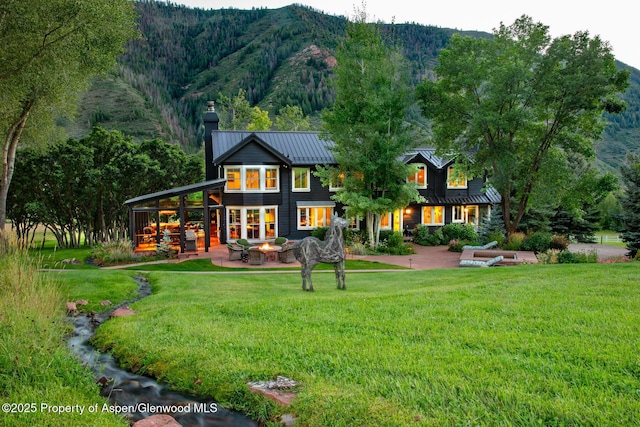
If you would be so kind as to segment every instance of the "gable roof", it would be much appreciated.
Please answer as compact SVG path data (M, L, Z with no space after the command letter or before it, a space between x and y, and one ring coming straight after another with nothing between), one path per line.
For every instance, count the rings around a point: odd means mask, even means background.
M331 164L335 163L330 147L334 146L333 142L321 140L318 133L312 132L297 132L263 131L252 132L244 131L212 131L212 140L214 157L213 162L219 164L250 143L257 143L278 157L285 163L295 165Z
M442 169L448 165L448 164L452 163L454 159L450 158L443 158L435 155L435 148L429 147L420 147L409 152L405 154L402 158L404 163L412 163L417 161L421 159L432 164L432 165L438 169Z
M250 143L257 143L287 164L299 165L336 164L331 149L334 145L333 141L322 140L317 132L283 131L239 131L213 130L212 139L214 157L213 164L220 164ZM425 161L430 163L438 169L442 169L454 161L453 159L440 157L435 154L435 149L431 147L420 147L409 152L402 156L401 160L406 163L412 162L421 157Z

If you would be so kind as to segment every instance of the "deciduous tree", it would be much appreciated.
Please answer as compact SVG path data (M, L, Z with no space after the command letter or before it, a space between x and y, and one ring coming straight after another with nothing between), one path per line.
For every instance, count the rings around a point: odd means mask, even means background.
M54 126L54 118L61 113L72 111L77 99L78 92L84 89L89 77L112 69L126 42L136 36L134 3L129 0L32 0L28 2L16 0L6 0L0 8L0 131L3 139L0 184L0 231L4 230L7 196L13 173L16 153L19 143L30 143L47 135L50 128ZM30 117L37 114L39 128L29 134L34 136L28 141L21 139L27 133L32 121Z
M417 139L413 137L405 121L406 110L412 104L412 91L408 81L406 69L399 49L388 45L380 34L378 25L366 23L366 12L361 11L354 21L348 24L346 38L336 51L337 65L335 69L335 85L336 100L332 109L323 116L323 127L329 139L335 143L332 148L337 167L320 167L317 173L325 185L335 184L340 179L340 188L333 198L345 205L348 216L366 218L370 244L375 248L379 242L380 217L389 212L406 207L410 202L422 199L414 185L406 181L411 169L399 158L417 144Z
M546 26L524 15L510 26L500 25L490 40L453 35L448 48L440 52L436 81L425 81L417 88L417 96L424 115L433 121L434 143L441 154L454 155L470 175L486 176L501 195L505 227L508 233L514 233L531 203L549 197L550 179L557 181L565 174L574 173L568 166L567 157L573 155L589 158L594 156L593 144L600 136L604 126L603 112L620 112L625 106L616 95L628 87L628 71L617 71L609 44L598 37L591 38L586 31L552 39ZM559 200L564 196L554 191L554 197Z

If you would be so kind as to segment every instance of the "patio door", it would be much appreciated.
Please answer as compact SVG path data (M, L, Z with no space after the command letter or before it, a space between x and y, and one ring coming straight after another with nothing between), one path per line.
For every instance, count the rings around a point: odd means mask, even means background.
M230 240L236 240L242 238L252 241L262 241L277 238L277 206L257 206L255 207L231 207L227 208L227 222L226 227L227 235Z

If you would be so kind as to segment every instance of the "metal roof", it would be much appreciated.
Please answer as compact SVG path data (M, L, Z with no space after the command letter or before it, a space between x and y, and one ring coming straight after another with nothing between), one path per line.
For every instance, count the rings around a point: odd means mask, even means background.
M455 196L451 197L429 196L427 201L431 205L455 205L478 204L493 204L500 203L501 197L495 188L488 186L485 190L484 194L467 195Z
M130 199L124 202L125 205L129 205L133 204L162 199L203 191L209 189L220 188L224 186L226 179L216 179L174 188L172 189L161 191L140 196Z
M317 132L283 131L238 131L214 130L212 135L214 158L214 163L220 163L218 159L225 159L228 153L238 150L242 145L250 142L252 136L271 147L274 151L289 159L292 165L336 164L331 149L334 145L333 141L322 140ZM404 162L408 162L420 155L437 168L442 169L454 160L437 156L433 147L422 147L410 151L401 157Z
M318 133L312 132L292 132L270 131L212 131L214 163L219 163L218 159L224 159L227 153L240 148L238 144L250 142L252 136L271 147L275 151L289 159L292 165L334 164L335 162L330 148L334 142L321 140Z

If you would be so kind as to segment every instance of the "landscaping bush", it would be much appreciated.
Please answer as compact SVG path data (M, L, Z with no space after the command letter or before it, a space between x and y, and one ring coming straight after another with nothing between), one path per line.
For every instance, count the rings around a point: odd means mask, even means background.
M554 235L551 240L550 247L550 249L562 250L566 250L568 247L570 243L569 239L567 237L558 235Z
M528 251L532 251L536 253L544 252L550 249L552 238L552 234L545 232L535 232L531 234L526 236L522 242L522 249Z
M328 230L328 227L318 227L311 231L311 236L318 238L318 239L323 241Z
M445 239L445 241L458 240L458 241L465 240L471 242L475 242L473 244L478 242L478 235L475 231L472 225L468 224L464 224L450 223L441 228Z
M452 252L463 252L463 247L466 245L477 245L478 243L477 241L459 240L452 239L451 241L450 239L448 246L448 250Z
M446 240L443 233L442 228L438 228L431 232L429 227L422 225L418 225L414 233L414 237L413 239L414 243L424 246L437 246L445 244Z
M95 246L91 253L93 261L96 265L109 265L126 262L137 261L138 257L132 247L130 241L126 240L119 240L111 242L102 243Z
M509 237L504 247L505 250L521 250L523 242L525 238L525 234L523 233L514 233L509 236Z
M404 243L402 234L399 232L394 232L390 230L382 230L380 233L380 243L377 249L380 252L395 255L406 255L416 253L412 245Z

